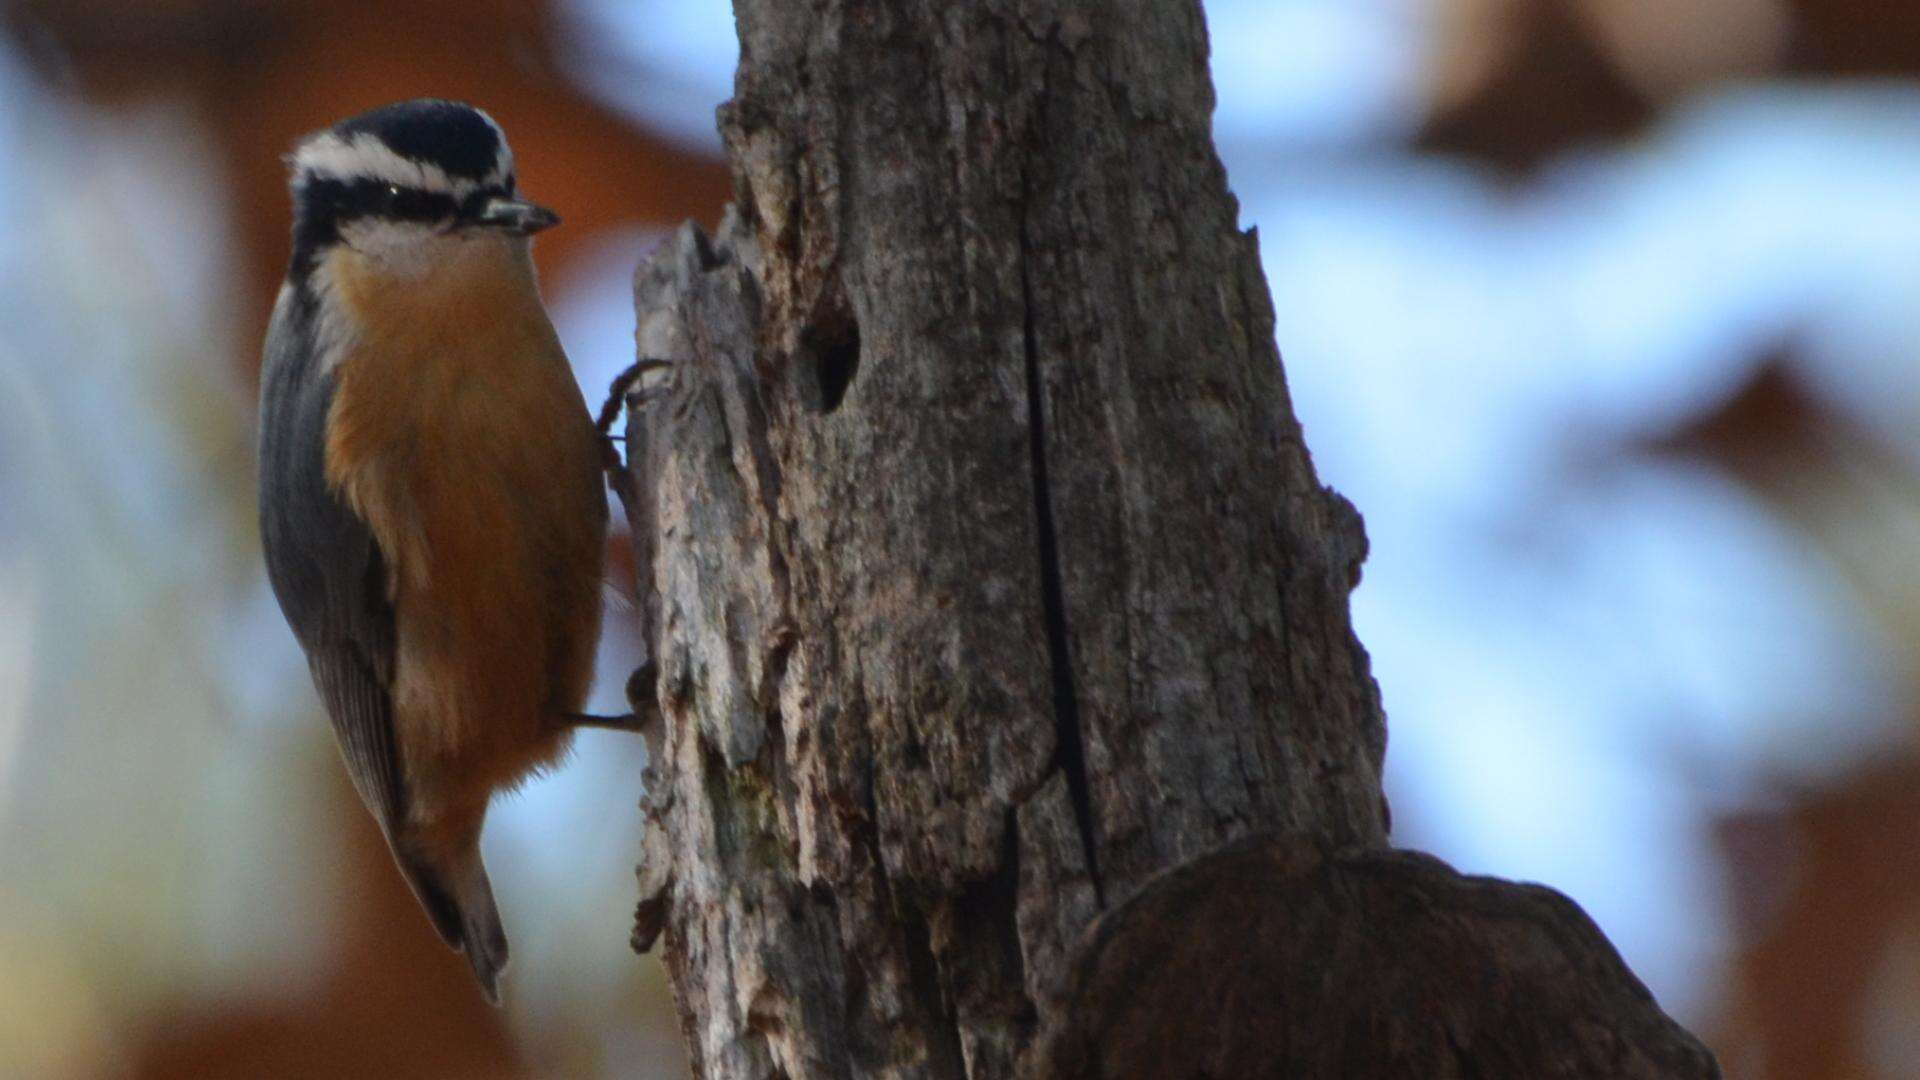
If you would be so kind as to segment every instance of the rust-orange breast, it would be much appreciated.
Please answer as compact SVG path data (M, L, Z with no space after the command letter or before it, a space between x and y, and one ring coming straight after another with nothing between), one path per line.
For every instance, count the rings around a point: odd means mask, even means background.
M347 248L329 255L331 280L358 333L339 361L326 447L327 479L370 527L389 563L399 642L394 691L396 724L409 774L452 769L493 786L513 782L560 750L553 714L578 708L588 686L597 631L606 503L600 489L597 435L536 291L524 250L484 237L455 245L422 276L399 281Z

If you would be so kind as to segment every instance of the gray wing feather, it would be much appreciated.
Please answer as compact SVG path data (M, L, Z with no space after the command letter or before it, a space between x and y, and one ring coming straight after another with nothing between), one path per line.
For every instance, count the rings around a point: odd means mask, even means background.
M407 797L399 753L394 737L391 696L395 647L394 612L387 594L385 560L369 528L327 487L322 456L335 381L311 351L312 301L301 288L289 287L277 303L267 338L262 378L260 469L260 512L262 541L273 591L304 649L354 786L391 841L406 817Z

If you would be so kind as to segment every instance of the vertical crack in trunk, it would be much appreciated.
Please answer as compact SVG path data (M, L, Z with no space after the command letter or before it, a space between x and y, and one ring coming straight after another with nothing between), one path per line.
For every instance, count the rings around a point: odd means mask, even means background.
M967 1076L959 1022L950 990L943 985L941 964L933 950L930 929L926 915L916 907L896 908L896 915L901 921L901 931L911 983L915 994L927 1010L929 1041L926 1046L928 1057L925 1064L933 1075L958 1080Z
M1035 326L1031 255L1024 198L1019 223L1025 371L1028 395L1031 463L1047 643L1051 669L1056 740L1054 766L1064 772L1096 904L1102 909L1107 906L1098 862L1095 826L1071 655L1064 592L1047 463L1045 413Z
M634 432L659 594L651 613L671 747L651 759L637 929L660 942L697 1070L714 1080L883 1075L927 1080L1285 1074L1538 1075L1715 1078L1711 1056L1664 1017L1585 914L1547 891L1463 876L1427 857L1374 849L1381 711L1346 608L1361 533L1320 490L1284 388L1257 251L1240 233L1210 133L1204 16L1195 0L1124 5L736 0L742 59L722 125L743 209L710 247L690 225L636 277L637 338L650 355L688 356L672 398ZM782 360L797 350L834 415L823 422ZM1037 555L1040 593L1007 595L1000 579ZM1143 295L1180 340L1138 342ZM1005 484L1026 419L1031 492ZM1180 499L1206 499L1218 521L1163 511ZM895 485L878 495L857 483L879 463ZM1048 651L1006 637L1009 611ZM1194 400L1162 395L1175 375Z

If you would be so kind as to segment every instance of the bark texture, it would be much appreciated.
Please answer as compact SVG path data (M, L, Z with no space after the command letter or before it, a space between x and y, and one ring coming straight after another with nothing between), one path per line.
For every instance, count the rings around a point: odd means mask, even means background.
M1168 872L1099 920L1074 964L1068 998L1050 1027L1031 1074L1083 1078L1166 1077L1365 1077L1380 1080L1506 1080L1707 1078L1719 1075L1712 1058L1694 1038L1663 1014L1591 920L1572 901L1549 889L1459 874L1435 858L1412 852L1365 850L1332 853L1294 837L1254 837Z
M1165 872L1258 833L1337 851L1384 847L1383 714L1347 609L1366 546L1358 513L1316 479L1283 385L1267 286L1210 142L1211 91L1201 10L1186 2L737 0L742 55L734 99L720 110L739 203L711 241L689 225L637 276L640 354L679 360L670 394L637 409L628 428L634 516L655 593L640 606L655 637L664 738L651 768L635 947L664 946L697 1072L712 1077L843 1076L1003 1077L1050 1068L1042 1047L1071 1047L1079 963L1095 918Z

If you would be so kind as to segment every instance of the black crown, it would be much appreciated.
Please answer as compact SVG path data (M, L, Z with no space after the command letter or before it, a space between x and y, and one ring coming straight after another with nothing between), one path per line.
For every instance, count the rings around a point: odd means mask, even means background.
M418 99L394 103L341 121L332 130L345 138L364 133L373 134L397 153L411 159L436 165L453 177L479 180L495 169L501 142L499 132L478 110L464 103L435 99Z

